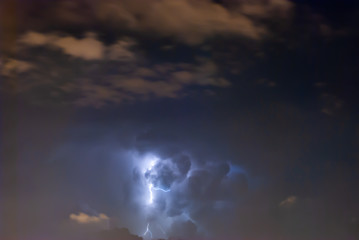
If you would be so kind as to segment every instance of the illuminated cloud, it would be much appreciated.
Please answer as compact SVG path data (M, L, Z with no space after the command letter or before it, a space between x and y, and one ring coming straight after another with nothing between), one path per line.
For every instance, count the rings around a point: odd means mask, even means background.
M226 88L231 86L231 82L221 76L219 68L215 62L209 59L201 58L191 63L165 63L147 64L141 59L145 59L134 48L135 42L128 38L121 39L114 43L107 46L95 38L95 35L88 33L85 38L80 38L33 32L28 32L22 36L19 42L24 54L23 58L28 60L12 59L3 59L2 75L11 80L17 75L28 71L28 74L16 79L20 86L19 91L23 93L31 93L38 89L51 88L52 94L47 97L78 107L92 107L99 108L109 105L116 105L128 102L143 101L159 98L170 98L175 99L185 97L187 88L196 87ZM27 56L28 52L38 51L37 47L45 47L46 54L39 56ZM91 62L91 64L81 64L81 61ZM55 54L58 58L49 57ZM65 73L66 77L58 78ZM78 65L77 71L72 70ZM58 59L63 59L60 65ZM71 60L66 56L72 56ZM29 71L34 69L38 71Z
M85 213L82 213L82 212L78 214L70 214L69 219L80 224L84 224L101 223L108 223L108 222L110 218L106 215L102 213L97 216L91 216Z
M95 33L87 32L83 38L76 38L72 36L67 35L65 36L58 34L53 33L49 34L30 31L20 37L19 42L23 48L27 48L43 46L47 47L61 50L65 54L78 58L86 60L102 60L106 58L113 60L129 61L134 59L135 57L134 53L129 49L136 43L132 40L128 39L119 40L115 43L111 45L107 46L102 42L98 40Z
M282 201L279 205L281 207L289 207L295 204L297 200L297 197L295 196L289 196L289 197Z
M52 44L52 45L61 49L65 53L69 55L87 60L98 60L103 58L104 56L104 52L105 48L102 42L98 41L94 36L90 35L89 35L82 39L77 39L73 37L64 37L57 39Z
M286 15L291 10L293 5L290 1L284 0L259 1L254 4L250 1L246 1L235 8L235 10L231 11L223 6L208 0L201 1L179 0L166 0L154 1L134 0L118 1L119 2L109 1L101 1L96 12L98 18L105 22L107 22L136 31L145 32L155 32L157 35L165 37L174 37L179 40L188 44L200 44L206 39L216 35L222 35L231 34L241 36L252 39L259 39L266 34L266 28L248 16L263 17L276 17L279 12L281 16ZM141 18L135 17L140 15Z
M85 239L85 237L47 237L46 233L95 232L107 226L125 227L138 235L144 234L148 228L155 238L222 239L357 239L348 235L357 230L358 206L356 163L358 153L356 90L352 82L357 74L356 39L319 39L318 30L323 35L332 35L335 28L314 23L306 13L332 15L330 23L341 28L342 14L327 4L322 7L309 1L299 3L293 0L139 0L28 0L0 10L3 30L0 48L7 49L12 37L17 51L12 55L1 54L0 86L4 147L1 151L1 168L15 167L17 181L6 181L5 192L0 191L2 209L14 213L14 224L8 223L6 213L1 231L17 227L19 236L8 238L0 235L0 239ZM125 239L130 234L120 230L106 233L115 239ZM159 162L151 164L153 158L131 158L133 151L144 157L147 152L157 157ZM352 26L357 26L355 16L343 14ZM93 204L98 211L86 208L85 202ZM18 94L6 95L13 85ZM3 171L7 179L14 171ZM318 110L333 117L324 117ZM284 195L289 192L302 195Z
M216 229L212 226L216 221L213 215L229 221L235 216L228 211L239 198L244 196L245 192L238 188L247 188L246 183L239 185L237 181L237 177L241 176L246 178L244 174L235 172L230 174L230 165L225 162L208 161L202 164L192 157L183 153L174 153L169 156L164 158L160 155L156 156L154 161L149 161L151 155L145 154L143 158L139 155L133 160L139 163L138 170L132 171L134 175L131 179L142 179L134 182L132 188L135 189L135 185L143 189L137 192L138 197L143 195L139 203L139 207L148 216L143 218L148 220L150 230L154 236L180 237L178 236L193 237L199 236L199 232L209 234L225 227L222 223L216 223Z
M19 39L19 42L27 45L34 46L42 46L48 44L57 37L52 35L40 33L38 32L30 31L26 33Z
M2 72L0 72L3 76L10 77L14 75L20 74L36 68L33 64L26 61L19 60L15 59L6 59L0 66L2 68Z
M135 59L135 54L129 49L132 47L136 44L133 40L129 39L121 39L123 40L119 40L115 43L111 45L107 48L107 54L109 59L112 60L131 61Z

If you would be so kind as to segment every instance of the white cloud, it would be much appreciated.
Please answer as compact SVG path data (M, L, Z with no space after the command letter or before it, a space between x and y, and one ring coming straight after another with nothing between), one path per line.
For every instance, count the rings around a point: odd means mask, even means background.
M297 199L297 197L295 196L289 196L289 197L282 201L279 205L281 207L289 207L296 203Z
M108 222L110 218L106 215L102 213L97 216L91 216L82 212L78 214L70 214L69 218L73 221L80 224L84 224L99 223L108 223Z

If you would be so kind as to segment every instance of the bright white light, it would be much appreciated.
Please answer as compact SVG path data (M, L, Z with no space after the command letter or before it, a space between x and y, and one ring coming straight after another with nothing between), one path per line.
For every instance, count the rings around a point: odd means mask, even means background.
M147 171L151 171L154 166L156 165L159 160L159 158L153 155L147 155L146 157L145 155L143 166L144 166L143 171L143 173L146 173Z
M146 154L148 155L145 155L141 162L143 175L144 183L148 190L148 199L147 204L151 205L151 208L154 208L153 204L155 197L154 191L170 192L172 190L168 189L164 189L160 187L154 186L154 182L153 182L156 177L158 177L158 174L161 174L161 170L159 168L155 168L157 163L161 160L156 156L151 154ZM148 239L148 236L151 240L153 238L152 233L150 229L150 223L148 223L146 229L146 230L142 236L146 239ZM165 236L166 234L164 230L163 230L161 226L159 226L160 229ZM156 182L155 183L157 186Z
M163 189L158 187L154 187L152 183L148 183L148 187L150 195L149 198L149 204L152 204L153 202L153 198L154 198L153 194L153 190L165 192L169 192L172 190L168 189Z
M154 171L157 169L153 169L156 165L158 163L159 159L157 156L153 155L146 155L144 159L143 168L143 173L144 175L147 173L151 174L150 171ZM156 190L154 191L170 192L170 189L164 189L160 187L155 187L151 181L151 179L146 177L146 184L148 189L149 195L148 204L153 204L154 199L154 195L153 191Z
M155 190L165 192L169 192L172 190L168 189L164 189L157 187L153 187L152 185L152 189Z
M153 190L153 185L154 184L150 183L149 182L148 187L150 195L149 200L149 204L152 204L153 202L153 195L152 188Z

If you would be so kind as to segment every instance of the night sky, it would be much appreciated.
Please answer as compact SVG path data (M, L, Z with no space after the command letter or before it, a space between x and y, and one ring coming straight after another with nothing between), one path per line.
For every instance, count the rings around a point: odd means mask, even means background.
M119 240L142 239L229 240L359 240L359 83L359 2L346 0L331 1L257 0L1 0L0 8L0 240Z

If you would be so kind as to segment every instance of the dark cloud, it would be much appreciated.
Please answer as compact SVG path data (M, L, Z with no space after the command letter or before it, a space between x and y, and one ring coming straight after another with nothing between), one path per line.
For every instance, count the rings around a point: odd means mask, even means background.
M144 127L148 118L144 116L128 121L119 116L111 120L97 120L95 125L90 119L86 125L82 120L67 127L65 139L57 140L50 152L44 153L40 144L23 145L21 148L25 155L40 157L27 165L26 172L37 171L38 175L33 181L30 195L24 194L24 198L35 207L22 212L29 216L40 216L35 218L22 217L23 225L36 232L41 230L47 213L54 207L59 211L53 211L53 219L65 219L69 222L69 215L84 212L87 216L98 217L102 212L112 220L116 219L116 226L125 226L138 236L144 233L148 221L154 234L159 237L204 236L228 237L239 236L246 237L285 236L294 240L301 228L309 232L298 235L298 239L310 239L314 236L323 236L335 232L325 230L328 225L339 224L341 230L345 228L345 224L339 222L356 217L355 213L344 213L347 206L354 203L355 196L351 196L343 189L336 198L334 193L346 185L347 179L332 168L330 173L323 172L319 180L307 177L299 179L299 186L309 187L303 193L292 178L285 180L287 172L283 166L269 169L266 142L256 141L249 141L248 135L237 135L235 148L240 148L241 157L232 149L230 155L226 154L226 141L209 152L208 147L214 143L204 142L205 139L225 139L221 137L222 132L233 133L233 129L227 131L228 124L222 121L221 128L215 131L212 124L207 127L207 135L201 135L201 129L190 119L186 122L182 119L180 127L174 122L165 124L162 114L150 123L152 134L146 136L138 149L138 135L148 131L149 127ZM152 154L159 157L154 180L171 188L171 192L155 191L154 209L147 205L148 191L144 183L146 179L145 174L142 170L142 160L147 154ZM280 153L274 154L270 164L275 163L275 157L280 158L277 162L286 161L291 168L300 161L288 158ZM281 116L290 122L285 129L295 135L296 118ZM250 143L256 149L264 149L263 152L255 155L244 152L247 147L246 142ZM295 203L286 208L279 205L294 193L296 198ZM329 212L328 207L341 199L349 203ZM42 192L48 192L50 204L41 207ZM278 134L278 138L270 137L274 144L282 144L282 137ZM31 142L35 142L36 138L28 134L29 128L23 135ZM284 126L271 124L272 132L277 132ZM45 139L54 139L55 133L43 133ZM339 220L324 221L327 215L337 216ZM294 145L291 152L304 148L299 144ZM316 213L316 218L307 219L310 212ZM293 177L299 177L306 173L293 172ZM86 231L81 224L81 230L70 230L75 233ZM56 225L51 227L55 233L60 231ZM312 179L310 185L305 185L305 179ZM80 208L74 209L76 202L81 202ZM241 121L245 128L251 128L249 124ZM329 131L323 126L316 131ZM49 182L45 185L40 184L44 178ZM337 231L337 235L346 236L344 232ZM311 187L319 196L311 194ZM28 180L27 176L22 176L22 181ZM260 173L259 179L253 173ZM180 229L186 230L182 236ZM324 140L314 139L320 143ZM161 227L167 235L162 234ZM26 209L25 201L22 209ZM33 131L39 130L38 125ZM342 168L342 173L348 172ZM35 118L33 115L28 121ZM172 149L174 144L177 150ZM22 159L21 164L27 161Z
M44 18L50 19L50 23L63 27L71 23L74 26L88 26L95 23L99 23L111 28L131 31L149 35L152 32L161 37L172 37L188 44L198 44L213 36L231 34L253 39L260 39L266 32L266 27L261 24L258 19L263 19L290 16L293 6L291 2L286 0L272 1L259 1L254 4L249 1L238 2L239 4L232 5L232 8L226 8L222 5L213 3L212 1L206 0L195 3L186 0L176 1L162 1L150 2L141 0L131 1L110 1L75 1L77 2L63 1L57 2L52 5L43 5L47 9L46 14L40 13ZM77 13L79 8L84 13L80 17Z
M187 62L160 62L156 64L152 63L150 59L146 59L136 46L136 42L128 38L121 39L111 45L107 45L99 40L94 33L88 33L81 38L53 33L46 34L35 32L27 32L20 38L19 45L22 50L21 59L2 58L3 66L1 74L8 83L17 83L17 90L19 95L29 98L30 102L40 102L42 97L49 104L71 105L77 107L92 107L99 108L109 105L115 105L137 101L143 101L160 98L167 98L172 99L181 98L186 96L185 90L189 88L227 88L232 84L222 76L220 71L214 62L207 58L191 59ZM38 51L44 52L40 55L31 55Z
M186 221L178 221L174 222L171 226L171 238L177 237L178 238L191 238L196 237L197 233L197 228L195 224L192 221L188 220Z
M142 238L138 236L131 234L128 229L124 228L114 228L116 229L106 230L105 230L99 233L99 239L102 240L115 240L119 239L128 240L142 240Z
M178 155L173 158L173 162L174 162L179 171L182 176L186 176L188 172L191 167L191 162L189 156L182 154L184 155Z

